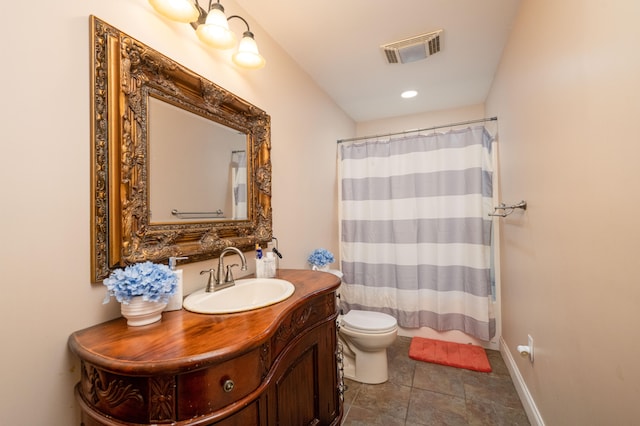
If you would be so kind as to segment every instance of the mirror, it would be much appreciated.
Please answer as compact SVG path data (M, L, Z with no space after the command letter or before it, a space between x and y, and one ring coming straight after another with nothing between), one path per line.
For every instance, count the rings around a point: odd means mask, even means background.
M179 108L154 97L149 97L148 121L149 191L150 219L151 223L160 223L211 220L247 220L246 192L247 172L246 161L247 139L246 134L226 127L208 119Z
M272 239L270 138L270 117L263 111L97 18L91 15L92 71L91 134L92 138L91 259L92 282L100 282L116 268L143 261L166 262L170 256L187 256L190 263L218 256L225 247L234 246L245 251L252 250L256 243L266 243Z

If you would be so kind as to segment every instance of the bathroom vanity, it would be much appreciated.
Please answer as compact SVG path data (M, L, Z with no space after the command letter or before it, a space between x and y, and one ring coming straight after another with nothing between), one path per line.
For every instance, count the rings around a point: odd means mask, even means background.
M69 339L69 348L81 359L81 379L75 390L81 409L82 426L151 425L163 424L180 425L281 425L286 426L309 425L339 425L342 417L342 406L337 365L336 320L337 316L336 291L341 281L333 274L307 270L279 270L277 277L295 284L295 291L291 297L277 304L242 313L209 315L193 313L185 310L165 312L160 322L140 327L129 327L123 317L72 333Z

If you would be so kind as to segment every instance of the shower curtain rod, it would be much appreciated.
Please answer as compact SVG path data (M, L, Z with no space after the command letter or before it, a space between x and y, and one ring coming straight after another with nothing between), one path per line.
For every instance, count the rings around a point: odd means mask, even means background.
M400 135L410 133L420 132L433 130L441 128L451 127L489 121L497 121L498 119L496 116L492 117L461 122L435 126L427 128L418 129L375 135L358 137L343 139L338 140L337 143L349 142L366 139L390 136Z

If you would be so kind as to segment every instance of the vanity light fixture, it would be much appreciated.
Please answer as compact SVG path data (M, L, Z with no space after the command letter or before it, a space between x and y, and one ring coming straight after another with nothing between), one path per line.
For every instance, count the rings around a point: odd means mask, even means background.
M237 50L232 56L233 62L240 67L252 69L262 68L266 62L260 54L253 34L250 30L248 22L240 16L234 15L227 18L225 14L224 9L219 0L215 3L210 0L207 12L198 4L198 0L149 0L149 2L156 11L167 18L179 22L190 23L195 30L198 37L201 41L209 46L219 49L228 49L234 47L237 43L236 35L229 29L228 22L234 18L242 20L248 29L244 32Z
M212 47L220 49L228 49L236 45L236 35L229 29L228 20L224 12L224 8L219 2L211 5L211 1L209 11L204 22L194 25L198 38L206 44Z
M193 2L186 0L149 0L149 2L156 11L169 19L179 22L188 23L193 22L198 20L200 13L199 9Z

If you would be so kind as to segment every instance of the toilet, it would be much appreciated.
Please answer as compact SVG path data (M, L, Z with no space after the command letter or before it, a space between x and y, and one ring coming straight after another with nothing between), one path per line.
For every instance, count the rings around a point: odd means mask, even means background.
M351 310L346 314L339 317L339 328L338 337L342 345L343 357L343 369L344 377L361 383L372 384L384 383L388 380L387 348L396 340L398 328L396 319L388 314L373 311Z

